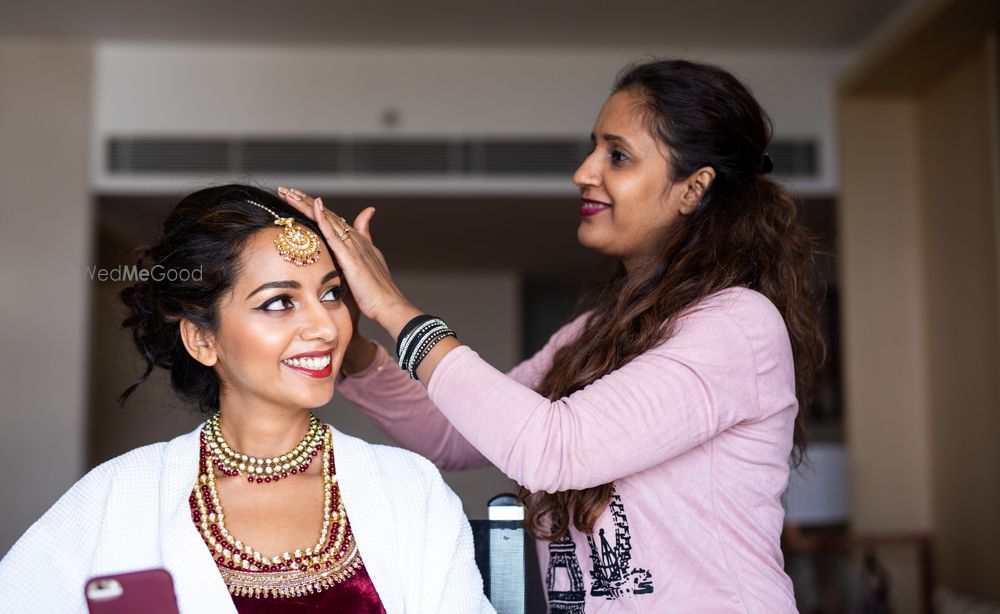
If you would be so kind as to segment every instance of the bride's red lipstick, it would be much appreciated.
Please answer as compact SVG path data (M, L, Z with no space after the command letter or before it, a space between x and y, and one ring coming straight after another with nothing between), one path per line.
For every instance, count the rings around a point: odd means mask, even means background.
M332 374L332 354L331 350L310 352L298 354L288 359L282 360L282 364L293 370L317 379L322 379L328 377ZM321 358L328 357L327 364L321 368L317 369L313 369L309 368L303 364L290 364L286 360L309 358Z

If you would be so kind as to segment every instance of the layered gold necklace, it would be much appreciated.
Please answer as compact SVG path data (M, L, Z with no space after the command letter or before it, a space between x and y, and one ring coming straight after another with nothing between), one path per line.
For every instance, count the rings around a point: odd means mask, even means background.
M296 597L320 592L353 576L362 564L340 495L333 463L332 434L328 426L319 424L319 442L314 448L323 454L324 516L319 538L315 546L268 557L234 536L225 528L225 515L218 496L213 465L218 466L222 462L215 450L228 450L229 446L210 446L213 441L208 423L201 433L201 451L198 480L189 499L193 520L210 550L229 590L233 595L245 597ZM297 472L304 472L307 463L299 462ZM251 457L237 456L249 467ZM252 466L268 466L254 459Z

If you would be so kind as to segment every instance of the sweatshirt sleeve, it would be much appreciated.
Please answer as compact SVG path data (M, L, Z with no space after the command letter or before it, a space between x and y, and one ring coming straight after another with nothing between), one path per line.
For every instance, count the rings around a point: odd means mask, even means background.
M84 598L84 586L95 553L112 471L108 462L94 469L78 481L22 535L0 562L0 612L86 612L87 608Z
M382 346L378 344L375 359L369 367L338 382L336 392L358 407L376 423L378 427L400 445L429 459L442 470L465 469L486 466L488 462L460 433L451 426L427 395L426 389L420 382L410 379L406 372L400 369Z
M401 446L425 456L442 470L466 469L487 466L489 462L448 420L429 397L423 384L410 378L395 362L384 347L377 345L376 356L371 365L356 374L338 381L336 391L374 420L381 430L390 436ZM555 350L582 323L582 317L559 330L540 351L511 370L507 377L526 388L535 389L548 369Z
M551 401L494 369L466 345L455 349L442 359L428 384L429 397L457 430L508 476L531 490L553 492L591 487L648 469L696 447L735 424L758 417L757 360L753 344L738 320L719 309L701 309L679 319L674 334L667 341L569 396ZM785 328L778 314L777 325Z

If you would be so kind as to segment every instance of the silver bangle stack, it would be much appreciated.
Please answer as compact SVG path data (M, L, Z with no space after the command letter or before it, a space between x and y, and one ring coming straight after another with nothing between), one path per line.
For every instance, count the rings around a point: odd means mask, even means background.
M407 372L412 379L417 379L416 371L422 361L429 353L436 344L446 337L457 337L456 333L448 327L442 319L431 316L418 316L404 327L404 332L398 343L397 350L399 367Z

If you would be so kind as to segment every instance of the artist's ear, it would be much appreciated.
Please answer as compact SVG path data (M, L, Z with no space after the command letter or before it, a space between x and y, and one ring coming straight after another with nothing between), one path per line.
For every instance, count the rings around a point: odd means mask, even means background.
M705 194L708 190L716 175L715 169L707 166L700 168L683 181L683 192L679 210L681 214L686 215L694 212L700 204Z
M214 337L206 331L189 320L183 318L180 322L180 335L186 349L191 356L200 363L208 367L212 366L217 362L218 358Z

